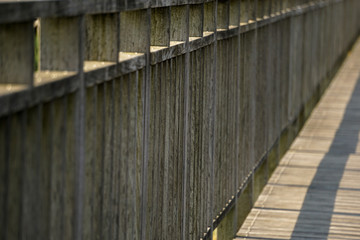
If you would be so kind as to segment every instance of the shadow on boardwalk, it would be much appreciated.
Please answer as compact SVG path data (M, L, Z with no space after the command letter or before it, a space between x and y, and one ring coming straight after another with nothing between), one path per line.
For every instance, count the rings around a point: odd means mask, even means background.
M322 159L318 167L315 175L308 189L295 226L290 239L298 239L305 235L308 237L309 232L313 233L313 238L319 238L323 239L329 236L332 219L334 214L340 214L335 212L335 207L336 199L340 183L343 177L346 165L351 154L355 154L358 143L359 130L360 124L355 125L359 127L355 130L349 132L349 123L360 122L359 114L355 114L354 107L359 111L360 83L360 78L358 77L356 85L352 93L351 98L347 105L343 118L339 127L336 132L335 136L329 150ZM359 214L353 213L341 213L341 215L354 215L359 216ZM351 238L351 235L344 234ZM348 133L345 136L344 132Z

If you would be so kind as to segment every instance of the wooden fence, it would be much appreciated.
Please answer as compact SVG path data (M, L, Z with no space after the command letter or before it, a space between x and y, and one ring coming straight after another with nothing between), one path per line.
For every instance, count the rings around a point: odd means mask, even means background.
M360 1L356 0L219 0L215 1L201 0L36 0L30 1L0 1L0 239L196 239L205 238L230 239L239 227L277 163L301 127L360 30Z

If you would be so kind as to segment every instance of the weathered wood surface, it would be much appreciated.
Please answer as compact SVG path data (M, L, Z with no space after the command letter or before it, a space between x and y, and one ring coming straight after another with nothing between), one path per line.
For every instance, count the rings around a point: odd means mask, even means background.
M283 158L238 233L235 239L296 239L300 238L317 239L360 239L360 144L359 140L360 124L360 39L353 49L309 119L289 150Z
M0 56L0 86L0 239L196 239L214 236L212 230L216 228L218 239L232 239L278 162L278 158L289 146L303 121L326 86L345 53L359 33L359 0L274 1L253 0L120 0L27 1L6 3L0 0ZM40 70L34 70L33 40L39 48ZM22 65L27 67L28 78L18 76ZM40 18L37 31L32 31L35 18ZM275 5L270 17L268 7L270 2Z

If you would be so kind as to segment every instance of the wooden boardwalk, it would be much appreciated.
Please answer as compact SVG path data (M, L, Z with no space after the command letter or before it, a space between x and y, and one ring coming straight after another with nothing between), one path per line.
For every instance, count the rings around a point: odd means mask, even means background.
M329 87L289 150L283 158L241 228L238 232L235 239L360 239L360 145L359 141L360 121L360 40L358 40Z

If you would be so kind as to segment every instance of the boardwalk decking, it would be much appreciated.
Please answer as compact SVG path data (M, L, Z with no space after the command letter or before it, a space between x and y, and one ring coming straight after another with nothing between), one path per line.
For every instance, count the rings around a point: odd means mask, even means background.
M359 140L360 122L360 40L358 40L329 87L289 150L283 158L241 228L238 232L235 239L360 239L360 144Z

